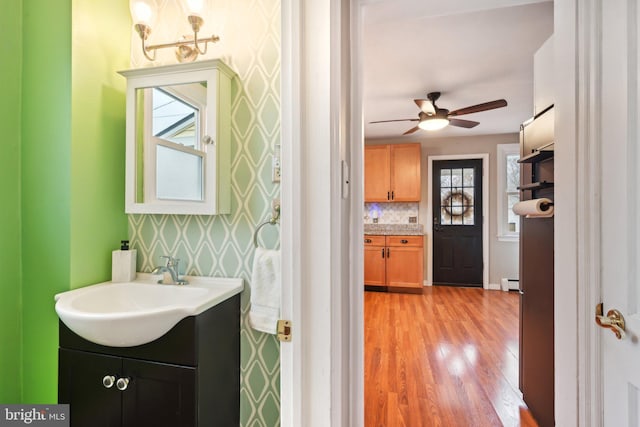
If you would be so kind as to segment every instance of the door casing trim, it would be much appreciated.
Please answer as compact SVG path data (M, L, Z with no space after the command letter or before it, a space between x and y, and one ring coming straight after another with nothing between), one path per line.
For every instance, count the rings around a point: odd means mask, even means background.
M483 289L489 289L489 228L489 187L488 183L489 179L489 153L480 153L478 154L446 155L428 156L428 167L427 176L431 177L434 161L451 160L467 160L478 159L482 160L482 175L483 179L482 190L483 205L482 210L482 216L483 220L482 229L483 263ZM433 210L431 201L433 193L433 181L429 178L427 201L427 220L425 226L425 233L427 237L428 244L427 269L427 285L433 284L433 252L432 248L433 238Z

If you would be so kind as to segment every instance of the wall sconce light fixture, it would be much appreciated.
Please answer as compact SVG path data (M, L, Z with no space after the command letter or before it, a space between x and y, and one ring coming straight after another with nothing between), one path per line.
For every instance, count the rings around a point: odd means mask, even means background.
M208 38L198 38L198 34L204 22L203 15L206 0L179 0L193 32L193 36L184 36L182 40L174 42L151 45L146 44L156 19L157 9L156 0L130 0L130 10L135 29L141 39L143 55L150 61L155 61L157 49L176 47L176 56L179 62L185 62L194 61L198 55L203 55L207 53L208 43L214 43L220 40L219 36L213 35Z

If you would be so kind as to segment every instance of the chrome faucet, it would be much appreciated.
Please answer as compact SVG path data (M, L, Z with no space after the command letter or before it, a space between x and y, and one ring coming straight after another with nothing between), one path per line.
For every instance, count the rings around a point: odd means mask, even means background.
M179 270L178 266L180 260L169 256L162 256L159 258L167 259L166 265L154 268L151 274L155 275L167 272L170 274L172 282L167 284L184 285L188 284L188 281L179 277ZM159 285L165 283L163 279L158 280Z

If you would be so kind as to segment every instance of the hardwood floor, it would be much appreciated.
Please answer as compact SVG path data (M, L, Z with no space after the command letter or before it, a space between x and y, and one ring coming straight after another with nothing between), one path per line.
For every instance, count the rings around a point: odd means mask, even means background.
M481 427L504 426L538 427L521 399L518 384L518 293L487 291L478 288L426 287L423 295L374 292L365 292L365 426L370 427L432 427Z

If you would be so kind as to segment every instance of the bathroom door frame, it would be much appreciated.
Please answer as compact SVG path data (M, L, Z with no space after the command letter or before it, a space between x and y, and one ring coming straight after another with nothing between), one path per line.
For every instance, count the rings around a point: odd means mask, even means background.
M281 153L282 159L281 202L282 297L281 317L292 321L292 341L280 344L281 426L286 427L362 426L364 422L364 346L363 243L362 238L364 201L362 111L360 85L353 77L360 74L360 59L350 55L351 49L359 43L350 36L359 37L359 0L282 0L281 5Z
M354 239L362 231L362 212L357 205L362 195L358 178L362 171L356 151L363 149L362 122L362 66L360 34L361 7L371 0L351 0L345 3L352 13L348 19L340 17L340 0L282 0L282 93L282 184L283 316L293 319L293 341L281 345L281 423L282 427L362 426L364 393L359 385L363 380L363 322L361 301L354 293L362 294L357 270L362 270L362 238ZM555 288L556 424L569 427L601 425L600 361L594 351L599 332L593 328L593 302L600 293L597 262L592 252L579 249L598 235L599 221L578 213L591 212L592 194L597 193L599 183L588 180L595 156L587 155L598 140L592 128L600 112L588 102L599 89L598 81L592 80L594 66L589 62L590 54L598 49L597 32L591 20L600 4L592 0L554 0L554 26L557 118L555 134L563 143L556 150L556 160L565 167L557 169L556 195L558 202L556 218L555 254L562 253L562 262L556 263L555 282L564 284ZM332 144L346 134L353 143L349 150L353 155L350 166L352 180L350 226L351 250L344 262L351 263L350 299L336 293L328 307L320 306L305 292L319 280L331 290L345 283L332 283L331 271L320 271L319 277L307 277L313 255L323 261L329 257L324 248L304 246L301 239L309 234L302 220L304 195L325 185L327 177L305 169L309 160L303 149L313 143L333 145L312 161L322 163L323 171L339 177L340 147ZM350 90L352 103L347 108L334 98L327 113L325 99L337 75L342 78L340 58L345 52L351 63L346 90ZM324 222L321 229L330 243L330 249L340 251L341 245ZM312 215L334 214L341 221L339 208L330 204ZM346 307L347 318L333 317L332 302ZM340 113L353 118L348 130L336 125ZM307 127L319 124L332 131L312 135ZM345 345L339 327L351 334L352 347ZM308 86L303 83L314 75L321 78ZM329 270L343 269L344 263L329 266ZM332 368L349 366L349 371Z

